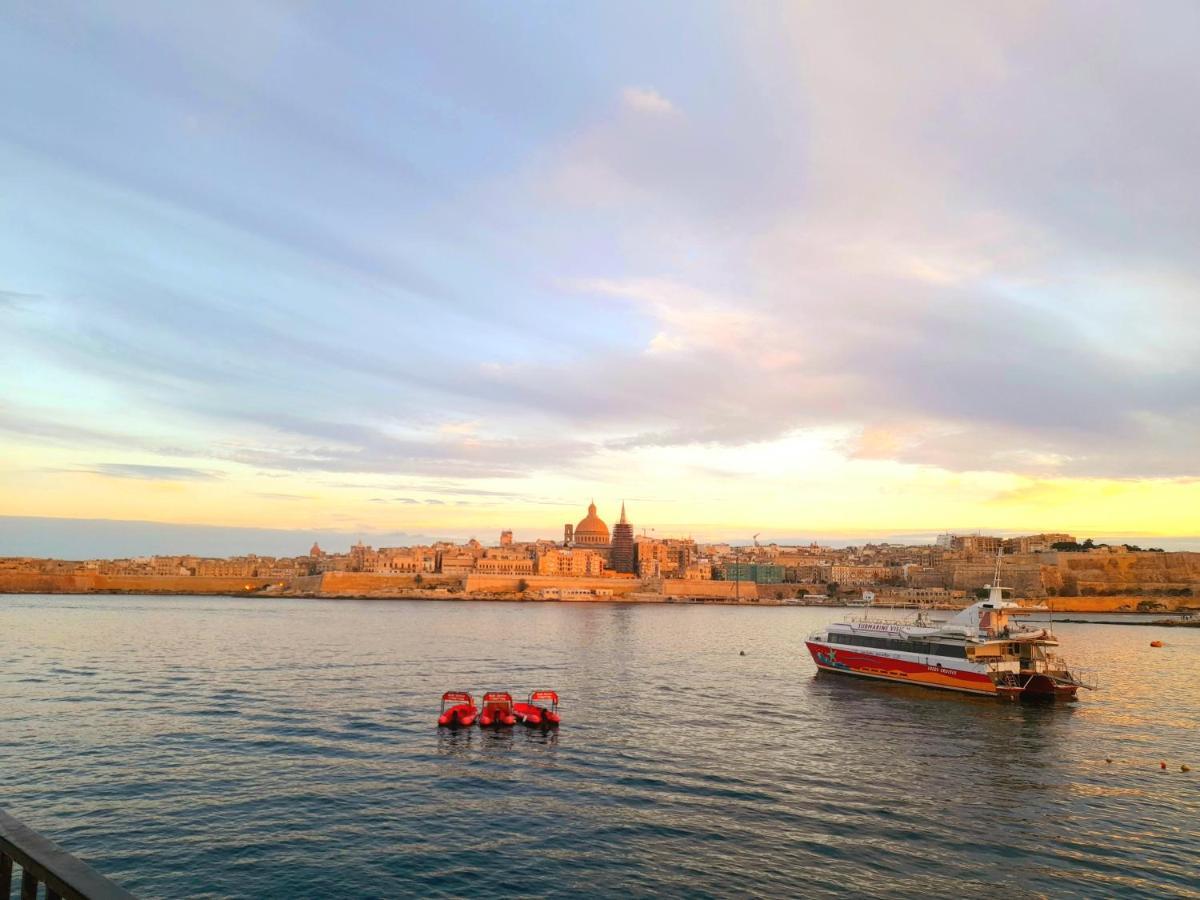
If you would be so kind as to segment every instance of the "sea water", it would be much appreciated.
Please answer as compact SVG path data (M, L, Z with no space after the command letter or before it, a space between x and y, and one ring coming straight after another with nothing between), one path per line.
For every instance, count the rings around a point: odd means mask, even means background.
M1056 625L1067 659L1100 673L1101 689L1069 705L1029 706L816 672L803 645L806 634L847 611L809 608L440 601L326 601L208 597L9 596L0 599L0 805L141 897L650 896L956 896L985 892L1016 896L1200 896L1200 630L1073 624ZM443 690L509 690L517 700L540 687L559 691L563 724L559 730L446 731L434 727Z

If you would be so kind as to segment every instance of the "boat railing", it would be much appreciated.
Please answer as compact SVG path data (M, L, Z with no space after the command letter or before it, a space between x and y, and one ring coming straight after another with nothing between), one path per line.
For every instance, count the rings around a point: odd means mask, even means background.
M1098 673L1093 669L1082 669L1068 666L1066 660L1058 654L1047 653L1044 659L1035 659L1023 668L1027 671L1061 677L1065 676L1071 681L1089 690L1098 690L1099 680Z
M34 831L6 813L0 810L0 897L7 899L11 896L14 867L20 867L21 900L37 900L39 885L45 885L44 900L134 900L132 895L53 842Z
M1069 674L1076 683L1089 690L1099 690L1099 675L1097 671L1092 669L1083 669L1076 668L1069 670Z

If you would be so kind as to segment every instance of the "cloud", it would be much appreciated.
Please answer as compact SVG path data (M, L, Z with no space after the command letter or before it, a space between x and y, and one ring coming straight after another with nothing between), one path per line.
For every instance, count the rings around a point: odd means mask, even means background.
M207 481L219 478L219 474L206 470L188 467L119 463L98 463L83 471L111 478L156 481Z
M653 89L636 87L631 86L624 89L622 93L622 101L626 107L637 112L654 115L665 115L675 113L677 109L669 100Z
M57 449L129 451L257 472L321 474L380 495L496 497L497 502L558 504L558 499L453 482L621 476L633 455L662 447L740 447L828 429L835 451L852 460L1051 477L1171 478L1200 474L1200 303L1199 133L1183 124L1200 91L1193 6L1168 4L1154 17L1113 6L1100 18L1086 5L880 9L851 1L704 19L680 57L660 52L676 22L654 19L632 36L618 14L600 14L584 45L547 19L502 25L407 15L401 52L377 46L378 20L331 32L318 8L277 18L265 11L234 45L186 11L162 11L156 20L172 58L139 57L145 78L110 75L140 42L122 19L97 15L87 51L57 26L14 26L0 56L30 86L0 123L0 145L27 228L4 230L15 285L54 284L5 331L23 366L0 371L5 396L20 396L32 379L57 386L36 409L0 409L0 429L15 440ZM401 60L426 67L430 89L415 98L394 88L410 81ZM677 104L649 86L627 86L631 70L670 88ZM293 66L294 80L272 78L262 58ZM33 295L0 292L5 311ZM342 72L336 92L319 73Z

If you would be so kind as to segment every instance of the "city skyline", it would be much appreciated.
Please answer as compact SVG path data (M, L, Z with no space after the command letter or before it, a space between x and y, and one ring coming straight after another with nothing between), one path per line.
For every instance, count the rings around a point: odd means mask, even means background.
M9 85L0 130L0 330L0 516L119 521L311 533L466 536L508 529L551 535L582 497L637 504L637 523L698 537L934 534L952 528L1023 534L1047 529L1200 548L1200 280L1194 134L1179 124L1200 76L1191 41L1197 8L1168 2L1153 17L1131 7L1074 3L996 8L799 4L776 8L613 4L503 16L484 3L441 9L367 7L351 21L323 7L79 6L69 19L19 6L0 12L0 83Z
M511 531L518 542L562 540L561 525L489 532L469 527L443 533L366 530L358 531L242 528L136 521L64 519L0 516L0 555L66 559L138 557L187 554L216 557L229 557L252 553L276 556L296 556L314 541L332 552L346 552L356 541L382 547L426 546L440 541L460 542L475 539L490 547L502 533ZM934 544L941 534L992 534L1003 538L1045 532L1049 529L999 530L973 526L909 532L887 530L828 533L798 529L744 533L728 530L697 531L653 524L635 524L635 536L668 539L693 539L701 543L752 544L756 533L764 544L803 546L813 543L832 548L885 543L913 546ZM1119 545L1124 543L1160 546L1169 551L1200 551L1200 538L1125 532L1081 532L1079 538L1091 537L1097 543Z

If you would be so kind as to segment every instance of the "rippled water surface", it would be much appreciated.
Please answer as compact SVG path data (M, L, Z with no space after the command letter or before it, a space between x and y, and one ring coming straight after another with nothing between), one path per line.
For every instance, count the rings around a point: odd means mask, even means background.
M6 596L0 604L0 804L143 897L279 897L440 895L786 895L962 896L1002 887L1005 896L1200 896L1200 630L1074 624L1057 626L1069 659L1102 671L1103 690L1066 707L1029 707L816 673L801 642L809 631L845 611L792 608L159 598ZM559 690L565 722L559 732L440 732L433 725L442 690L510 689L515 696L543 686Z

